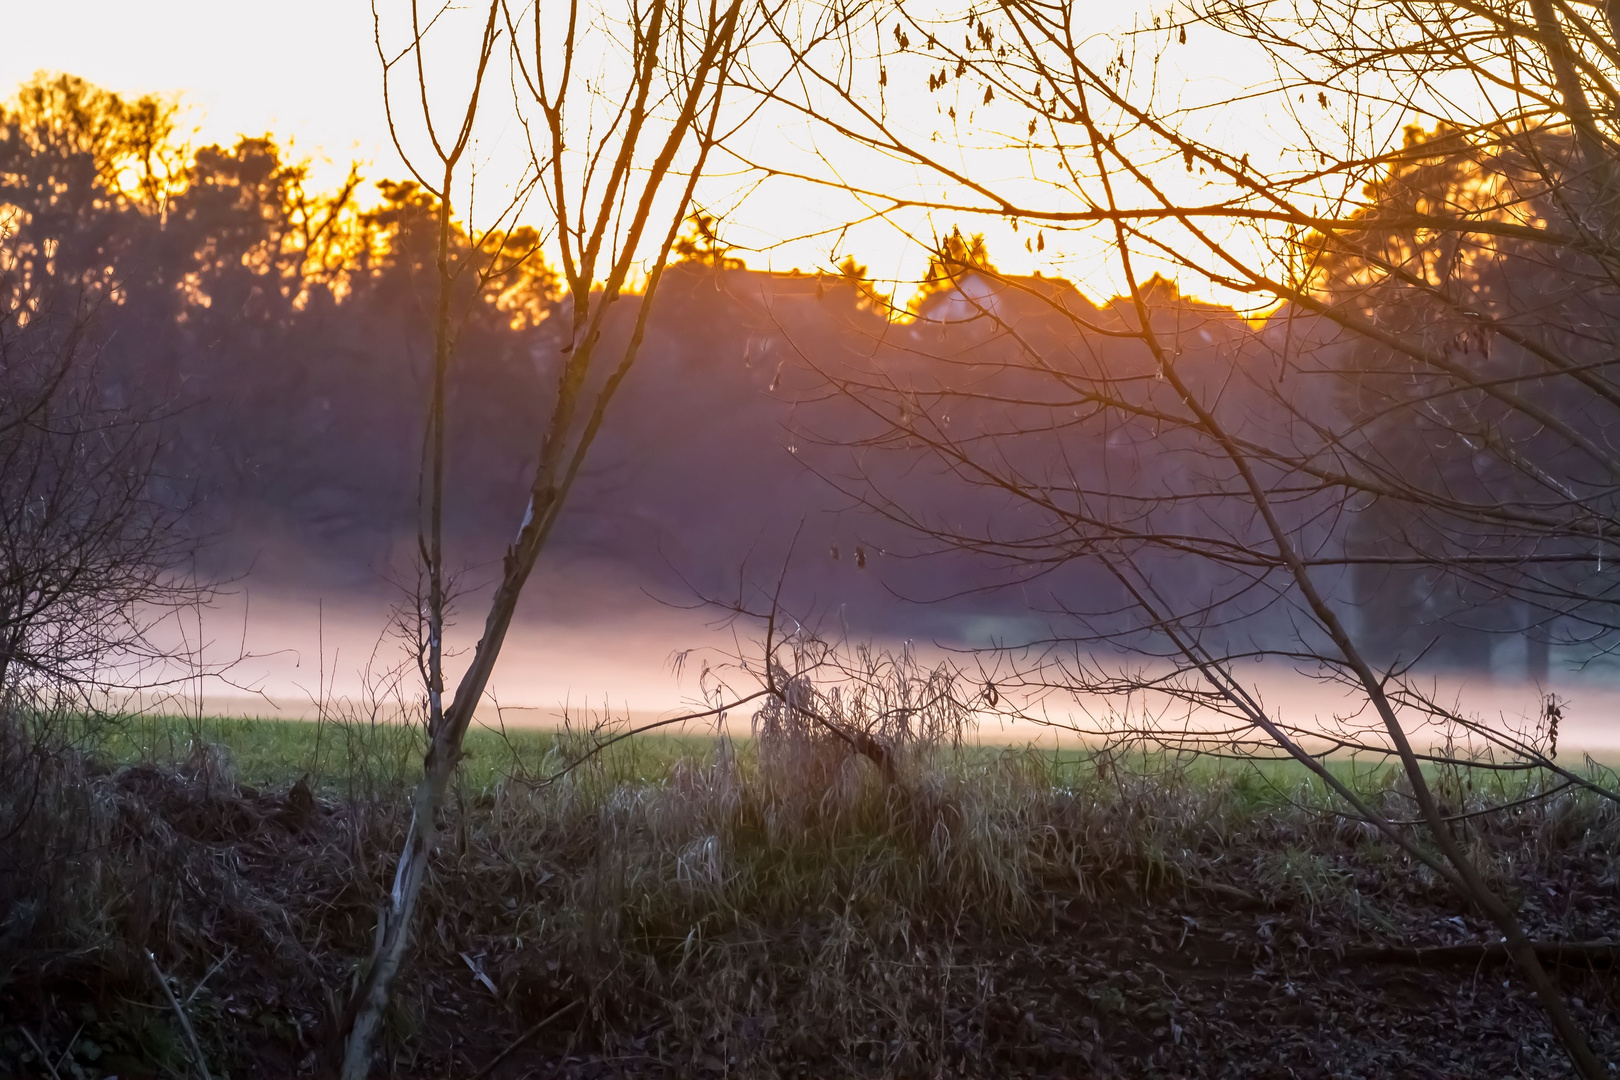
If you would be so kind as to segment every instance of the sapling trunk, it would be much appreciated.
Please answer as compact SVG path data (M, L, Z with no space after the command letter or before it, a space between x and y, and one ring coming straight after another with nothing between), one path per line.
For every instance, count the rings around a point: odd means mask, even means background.
M522 524L506 552L480 640L448 706L443 705L442 643L444 605L442 540L445 376L453 347L451 301L457 278L448 256L453 224L448 204L456 162L468 141L477 104L476 88L456 148L441 158L445 166L439 221L439 301L436 306L435 375L431 405L426 490L428 525L422 547L429 578L425 674L428 694L429 738L422 777L413 794L411 821L389 896L381 908L371 959L356 999L341 1072L342 1080L365 1080L395 978L408 954L411 929L448 794L477 705L484 696L523 591L611 401L638 354L663 269L714 141L726 66L730 65L741 0L733 0L704 31L704 48L691 64L678 111L651 164L635 169L635 155L645 131L668 18L684 17L664 0L655 0L637 28L635 87L625 121L622 146L605 191L597 193L596 218L589 242L572 247L562 169L534 168L557 186L551 193L570 294L571 324L567 344L561 349L557 398L545 425ZM626 285L656 198L673 171L676 152L696 133L700 144L644 291L633 332L617 364L591 398L589 379L596 371L608 305ZM548 99L542 83L526 83L544 111L556 159L565 145L560 99ZM592 303L603 237L617 240L601 301ZM496 6L492 7L479 68L480 81L494 40ZM566 55L572 56L575 19L571 19ZM629 206L630 220L608 226ZM424 80L417 35L418 81Z

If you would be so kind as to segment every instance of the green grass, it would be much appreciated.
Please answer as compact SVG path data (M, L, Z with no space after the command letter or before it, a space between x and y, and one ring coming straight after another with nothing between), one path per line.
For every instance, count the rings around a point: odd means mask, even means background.
M182 763L202 746L223 749L240 784L281 789L306 776L315 788L340 797L377 796L401 791L418 777L423 747L421 729L398 724L221 717L186 717L153 714L114 718L98 723L85 740L109 765ZM1113 770L1124 776L1180 776L1192 785L1229 785L1232 800L1250 813L1261 813L1301 803L1321 806L1337 802L1322 782L1288 759L1249 762L1163 753L1133 752L1113 756ZM469 793L487 792L506 777L546 777L577 755L584 742L551 729L513 728L503 732L479 725L468 731L461 783ZM598 776L616 783L656 784L667 780L679 761L712 761L720 740L715 736L651 732L615 742L592 766ZM1040 763L1045 781L1055 789L1079 788L1095 781L1099 769L1096 750L1078 746L1010 750L1002 746L968 745L954 758L957 767L970 772L1010 752ZM1330 764L1338 775L1363 794L1373 797L1399 783L1399 765L1391 759L1375 763L1343 759ZM1439 787L1467 787L1506 801L1532 777L1526 773L1480 772L1465 771L1441 780ZM733 748L741 764L751 766L756 755L751 739L734 739Z
M85 742L112 765L182 763L202 745L224 750L241 784L281 788L307 775L311 784L336 794L373 793L413 781L420 768L424 740L420 729L403 725L224 717L187 717L154 714L105 719L86 735ZM539 777L555 770L563 759L557 730L518 728L503 732L477 725L468 732L464 745L463 782L475 792L515 773ZM674 763L684 757L707 756L717 744L714 737L649 733L621 741L604 752L604 765L616 780L650 781L665 777Z
M152 714L105 719L86 737L87 744L112 765L183 763L201 745L225 750L240 783L269 787L285 786L307 776L313 785L335 792L366 783L410 782L420 767L423 744L420 729L400 725L229 717L192 717ZM555 729L513 728L503 732L479 725L469 730L464 745L463 782L476 791L514 774L537 776L550 774L584 743L570 742ZM601 754L600 770L618 782L655 782L665 779L679 760L710 760L720 741L715 735L652 733L635 735L615 743ZM1055 786L1072 786L1095 773L1095 752L1087 748L1063 747L1029 751L1042 759ZM1284 786L1297 785L1304 773L1293 763L1281 762L1261 767L1265 776ZM970 768L1007 752L1006 746L965 746L960 763ZM1128 772L1163 771L1168 760L1134 753L1121 765ZM1203 759L1182 764L1194 774L1225 771L1231 767ZM744 762L753 759L752 739L738 738L733 745ZM1256 780L1255 805L1273 802L1267 782Z

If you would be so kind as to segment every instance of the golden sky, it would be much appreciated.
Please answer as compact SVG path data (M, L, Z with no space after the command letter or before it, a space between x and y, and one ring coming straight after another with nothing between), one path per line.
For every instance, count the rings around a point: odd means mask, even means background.
M0 86L12 88L39 70L73 73L121 94L155 92L180 95L205 139L230 139L235 133L272 131L295 138L306 152L322 152L338 158L377 155L382 121L369 5L360 0L283 0L269 5L227 0L163 0L147 3L75 0L34 3L6 2L7 45L0 52Z
M312 158L316 180L334 181L352 159L367 161L369 178L404 174L384 127L371 7L362 0L286 0L274 5L176 0L137 4L107 0L55 0L47 4L9 2L7 48L0 50L0 88L13 87L39 70L69 72L121 93L178 94L198 141L230 141L238 134L272 133L298 155ZM944 233L959 221L919 212L839 233L839 224L866 211L859 203L805 185L769 184L739 203L735 193L748 183L736 176L717 179L699 192L701 201L728 214L723 236L745 248L749 264L759 268L828 267L852 253L880 278L897 280L902 298L926 266L926 257L904 234ZM1099 298L1115 291L1119 284L1100 241L1049 234L1044 255L1025 254L1029 232L1015 233L1007 221L963 221L964 231L985 230L992 257L1006 270L1068 276ZM1246 69L1233 43L1198 39L1170 56L1158 75L1160 92L1175 97L1225 96L1234 86L1230 72ZM1023 154L990 151L994 129L1023 123L982 108L978 131L965 133L955 153L964 166L1033 193L1050 181L1044 164ZM825 134L800 125L765 122L739 145L778 164L805 165L826 154L842 167ZM519 129L495 114L478 147L486 191L497 186L523 156ZM869 183L943 193L912 168L851 156L847 165ZM1267 143L1264 109L1250 104L1204 118L1214 133L1240 131L1260 149ZM945 98L910 92L895 95L895 108L921 137L941 124ZM1099 8L1098 40L1114 29L1152 17L1149 0L1128 0ZM403 5L382 1L384 18L404 26Z

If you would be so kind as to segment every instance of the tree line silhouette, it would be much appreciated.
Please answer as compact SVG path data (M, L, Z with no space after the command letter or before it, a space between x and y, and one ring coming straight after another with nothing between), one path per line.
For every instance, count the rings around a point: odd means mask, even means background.
M362 585L410 544L415 529L436 273L437 201L415 181L365 181L357 166L332 190L318 190L270 135L191 148L179 137L175 105L157 97L127 98L69 75L35 77L0 112L0 186L8 300L86 311L104 395L168 414L158 477L173 500L192 500L215 567L321 566L333 580ZM853 257L826 274L752 272L723 239L723 224L699 212L673 249L679 258L649 327L649 370L627 386L556 540L561 548L619 564L634 578L720 589L753 554L805 533L804 590L862 625L962 637L972 616L997 611L1030 630L1052 614L1043 600L1067 580L1109 597L1117 586L1054 549L1030 562L1028 548L987 541L923 562L878 557L917 551L917 525L940 532L997 520L1002 538L1029 509L998 489L964 495L949 471L849 456L877 435L869 408L834 386L904 386L918 416L949 397L956 433L997 430L1009 416L962 389L991 373L1031 390L1021 359L1032 348L1059 353L1134 386L1152 384L1146 351L1125 333L1127 299L1097 304L1064 280L1001 273L980 236L945 235L909 299L875 282ZM497 554L533 453L533 421L554 393L558 307L566 298L529 225L474 237L453 224L449 258L462 274L448 427L451 521L478 560ZM1531 631L1524 672L1545 678L1551 629L1532 614L1416 569L1369 564L1351 570L1345 594L1391 631L1391 652L1430 637L1432 658L1462 666L1486 665L1503 638ZM1323 335L1286 306L1258 325L1156 279L1145 290L1203 386L1228 385L1223 406L1257 424L1278 413L1264 391L1277 372L1279 334ZM1337 383L1335 412L1384 411L1365 431L1380 453L1418 461L1455 490L1501 490L1456 440L1436 442L1388 408L1390 394L1420 394L1409 369L1364 339L1346 337L1324 352L1362 375ZM1100 485L1103 467L1140 469L1137 512L1159 516L1243 511L1217 492L1176 493L1199 453L1157 427L1100 434L1078 419L1067 425L1076 468ZM1449 198L1460 181L1457 136L1435 137L1373 197L1385 218ZM1318 240L1325 295L1434 332L1412 291L1363 283L1364 263ZM1382 552L1392 530L1419 528L1394 503L1337 523L1343 551ZM1510 249L1495 250L1497 291L1526 296L1527 276ZM840 547L876 557L871 576L829 556ZM1176 574L1209 576L1210 566L1161 552ZM636 296L609 320L609 334L627 334ZM1386 229L1379 244L1412 247L1400 229ZM1030 446L1029 469L1044 469L1044 446ZM995 587L1037 577L1010 599ZM878 486L860 493L847 480L858 473ZM899 605L892 594L947 603Z

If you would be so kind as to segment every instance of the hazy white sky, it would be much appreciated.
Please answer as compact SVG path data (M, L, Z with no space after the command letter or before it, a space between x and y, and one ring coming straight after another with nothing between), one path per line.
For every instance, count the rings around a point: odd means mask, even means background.
M0 53L0 88L6 93L37 71L73 73L121 94L178 93L205 140L228 140L238 133L289 136L309 154L323 153L337 160L378 157L383 124L369 5L362 0L281 0L274 4L251 4L235 0L171 0L139 4L106 0L52 0L48 3L3 0L8 41Z

